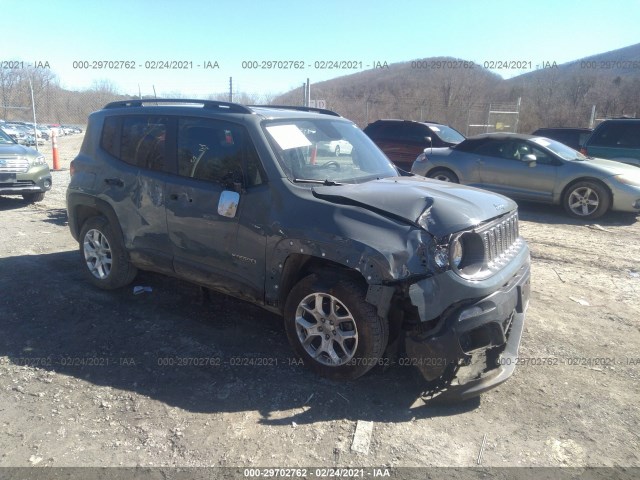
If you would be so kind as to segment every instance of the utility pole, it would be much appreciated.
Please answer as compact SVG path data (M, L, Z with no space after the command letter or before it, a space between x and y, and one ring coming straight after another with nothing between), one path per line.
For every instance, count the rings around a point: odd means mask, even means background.
M516 112L517 110L516 116L515 127L514 132L517 133L518 131L519 121L519 117L521 105L521 97L519 97L518 96Z
M310 90L310 82L309 78L307 78L306 87L306 91L305 106L309 107L310 103L310 97L311 99Z
M30 93L31 97L32 106L33 124L34 122L33 131L34 138L35 144L35 148L38 152L37 130L36 113L34 97L31 75L30 74L28 78L29 80Z
M233 86L232 77L230 77L229 82L229 102L233 102Z
M307 87L306 83L303 83L302 88L303 97L302 102L302 106L306 106L307 91Z

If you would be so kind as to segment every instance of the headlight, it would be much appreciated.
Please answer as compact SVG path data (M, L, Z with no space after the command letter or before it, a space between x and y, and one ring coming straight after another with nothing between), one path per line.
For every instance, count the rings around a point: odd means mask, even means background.
M450 260L452 268L458 273L467 277L472 277L478 273L483 269L485 262L484 246L481 236L474 232L465 232L453 238L450 245Z
M460 265L462 261L464 252L463 245L461 241L460 242L460 237L456 237L453 241L450 246L450 262L451 266L457 269Z
M46 165L45 157L41 155L31 161L31 166L37 166Z
M437 266L442 269L451 269L458 274L464 277L470 278L478 274L485 266L485 259L484 244L480 235L471 231L461 233L452 235L448 240L443 239L439 245L437 245L434 251L434 259Z

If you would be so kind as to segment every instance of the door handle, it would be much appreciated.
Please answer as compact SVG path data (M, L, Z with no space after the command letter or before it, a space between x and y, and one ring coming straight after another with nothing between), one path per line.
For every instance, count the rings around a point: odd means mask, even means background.
M124 182L119 178L107 178L103 181L108 185L112 186L123 187L124 186Z
M172 193L169 195L169 199L173 201L177 201L178 200L182 197L186 199L189 203L193 203L193 198L189 197L187 193L183 192L181 193Z

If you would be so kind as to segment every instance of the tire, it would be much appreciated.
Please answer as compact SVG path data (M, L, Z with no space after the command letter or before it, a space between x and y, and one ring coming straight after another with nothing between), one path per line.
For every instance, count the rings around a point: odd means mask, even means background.
M456 174L451 171L451 170L443 168L438 168L431 171L427 176L429 178L435 179L447 182L455 183L459 183L459 180Z
M609 193L604 186L596 182L590 181L580 181L570 186L566 191L563 197L563 205L566 212L571 216L575 218L588 219L593 219L598 218L608 211L611 203L611 199Z
M339 157L341 152L340 146L338 145L336 145L335 151L334 153L336 157Z
M23 199L27 202L30 203L40 202L44 200L45 194L45 192L40 192L36 193L22 194Z
M85 275L92 284L102 289L109 290L115 289L131 284L137 273L137 269L129 261L128 256L121 239L114 231L106 218L102 217L90 217L83 226L79 238L79 250L86 268L84 268Z
M358 378L380 362L388 341L389 331L388 323L377 315L376 308L365 301L366 292L362 285L350 279L340 278L332 285L315 274L302 279L291 291L286 302L284 312L285 327L288 339L296 355L303 360L305 365L316 373L332 380L350 380ZM318 307L316 303L318 299L323 300Z

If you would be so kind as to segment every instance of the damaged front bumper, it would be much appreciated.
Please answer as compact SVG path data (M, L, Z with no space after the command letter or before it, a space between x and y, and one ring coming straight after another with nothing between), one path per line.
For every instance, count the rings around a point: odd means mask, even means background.
M405 333L405 349L411 364L418 368L426 381L435 388L426 394L440 399L463 400L480 394L506 381L512 374L515 368L530 291L530 263L527 252L526 260L512 277L492 293L470 301L463 301L444 311L440 317L424 323L418 328ZM420 317L424 318L427 314L418 308Z

